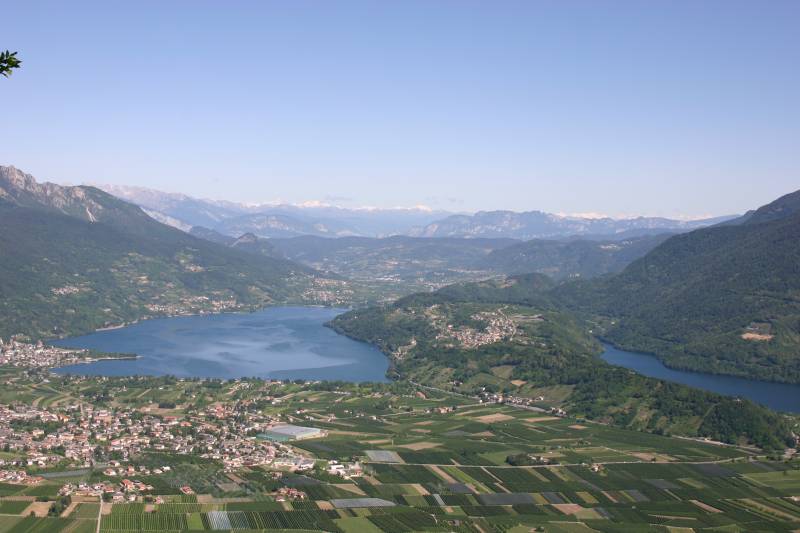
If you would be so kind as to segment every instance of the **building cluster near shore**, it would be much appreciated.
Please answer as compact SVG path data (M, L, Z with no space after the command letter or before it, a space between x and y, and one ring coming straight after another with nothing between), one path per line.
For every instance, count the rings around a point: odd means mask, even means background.
M92 359L90 351L81 349L69 349L46 345L40 341L36 343L26 343L12 338L6 343L0 337L0 366L5 365L29 368L49 368L85 362Z

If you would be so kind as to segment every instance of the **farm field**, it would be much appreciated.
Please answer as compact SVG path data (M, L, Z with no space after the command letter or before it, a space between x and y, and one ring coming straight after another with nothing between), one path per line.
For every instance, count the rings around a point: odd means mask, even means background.
M169 531L306 531L405 533L415 531L518 532L534 530L550 532L681 531L795 531L800 529L800 465L795 461L769 461L746 449L630 431L500 405L461 405L448 412L401 412L386 416L345 417L325 421L316 419L314 426L329 430L327 437L294 442L292 446L317 459L320 468L298 474L285 474L276 485L296 487L306 499L280 502L256 489L234 500L209 496L167 496L162 504L105 503L99 528L100 532ZM95 531L98 504L79 503L67 519L11 517L22 511L22 502L2 499L0 518L0 532L37 531ZM360 461L365 475L347 480L332 477L321 469L330 460ZM302 401L302 392L295 398L306 406L304 417L315 420L314 406L330 410L326 394L316 396L314 402ZM260 466L238 472L240 479L266 479L270 473Z

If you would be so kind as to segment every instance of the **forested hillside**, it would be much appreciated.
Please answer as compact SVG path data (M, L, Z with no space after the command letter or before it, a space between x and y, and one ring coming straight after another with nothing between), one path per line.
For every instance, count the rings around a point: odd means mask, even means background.
M591 278L606 274L619 272L633 261L641 257L667 239L671 233L614 241L574 240L558 241L537 239L507 246L493 251L478 264L488 270L509 274L517 274L535 272L545 274L557 280L580 278Z
M331 325L337 331L378 346L391 358L393 375L433 386L473 394L486 389L509 395L532 398L543 396L544 404L561 406L572 415L648 431L703 436L730 442L752 442L764 447L780 449L792 440L791 433L783 417L752 403L646 377L606 363L598 357L600 348L586 327L571 316L550 307L545 296L538 304L536 290L526 291L523 286L533 286L534 278L524 278L505 287L469 284L433 294L411 296L386 307L353 311L336 318ZM508 302L500 303L504 294L510 297Z
M794 193L751 213L741 223L699 230L671 238L616 276L595 282L565 284L553 291L553 299L573 310L606 318L604 336L622 347L654 353L672 367L747 376L779 381L800 382L800 215L797 208L800 203L800 194Z
M151 316L252 308L279 302L302 302L317 303L342 297L348 290L341 281L324 279L311 269L290 261L254 255L197 238L153 220L138 208L92 187L62 187L51 184L39 184L33 178L10 167L1 167L0 176L0 337L24 333L33 338L45 338L91 330Z

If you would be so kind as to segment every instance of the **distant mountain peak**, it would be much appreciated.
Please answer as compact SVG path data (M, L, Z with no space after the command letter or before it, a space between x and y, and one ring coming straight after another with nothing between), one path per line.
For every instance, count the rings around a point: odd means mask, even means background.
M436 211L427 206L386 208L370 207L345 208L322 201L312 201L295 204L246 204L215 200L204 200L177 193L166 193L141 187L102 185L103 190L142 207L155 219L185 231L198 225L235 238L249 232L261 238L280 238L307 235L327 237L383 237L393 235L405 235L418 237L507 238L524 240L573 238L578 237L605 239L627 238L669 232L688 231L734 218L726 217L692 220L642 216L619 218L593 213L586 216L548 213L540 210L521 212L506 210L489 210L468 214Z
M238 239L237 237L236 241L232 245L235 246L239 244L250 243L256 243L259 239L255 234L247 232L249 233L242 234Z
M721 217L704 220L685 221L656 217L639 217L627 219L616 219L608 217L597 217L585 218L548 213L536 210L524 212L516 212L504 210L480 211L472 215L453 215L414 230L411 235L429 237L499 237L525 240L538 239L559 239L579 236L597 238L623 238L662 233L686 231L715 224L735 217Z

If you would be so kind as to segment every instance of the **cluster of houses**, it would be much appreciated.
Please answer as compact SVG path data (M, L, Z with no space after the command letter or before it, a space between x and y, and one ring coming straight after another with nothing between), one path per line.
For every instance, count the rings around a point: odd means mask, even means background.
M469 327L454 327L451 323L444 326L436 336L437 340L455 340L462 348L471 349L491 344L513 337L518 330L514 320L505 315L501 310L477 313L470 318L486 324L482 331Z
M62 425L69 423L70 417L63 413L56 413L23 404L18 403L8 406L0 404L0 449L11 452L20 452L20 458L0 460L0 465L29 466L45 467L56 464L67 459L81 460L85 457L91 457L94 447L88 444L88 434L81 433L77 434L59 428L57 432L47 433L42 429L46 424L55 423ZM57 449L61 454L52 452Z
M0 465L48 467L59 463L89 467L112 457L126 463L144 451L160 451L178 454L194 454L223 463L227 472L244 467L268 465L289 470L307 470L314 467L314 461L282 441L321 436L322 432L314 428L276 424L276 420L258 411L250 400L209 405L201 412L183 417L156 414L148 409L133 410L122 407L100 408L84 404L45 408L22 404L0 405L0 449L18 453L18 458L0 460ZM169 471L169 466L151 470L111 461L105 472L108 476L159 475ZM256 436L273 431L276 437L273 441Z
M347 281L327 278L321 278L315 277L311 286L302 293L303 300L330 305L338 305L345 304L351 301L354 292Z
M151 303L144 305L150 312L157 316L179 316L195 314L218 313L240 309L241 305L235 298L219 299L213 299L203 296L191 296L185 298L178 302L172 303ZM193 265L186 269L192 271Z
M68 349L45 345L40 341L36 343L25 343L13 338L6 342L0 337L0 366L7 365L18 367L33 368L64 366L84 362L90 358L89 351L78 349Z
M306 493L295 488L291 487L281 487L272 493L275 500L279 502L297 500L305 500L307 496Z
M107 501L111 501L115 503L132 502L136 501L140 495L153 491L154 487L140 481L131 480L126 478L117 484L104 482L92 483L84 483L76 484L68 483L62 486L58 494L61 496L89 496L100 497Z
M160 475L170 471L171 467L166 465L161 467L155 468L152 471L148 468L144 466L139 466L138 469L132 465L123 466L119 461L112 460L108 463L109 465L103 472L103 474L110 477L121 476L130 476L138 474L147 476L152 475Z
M25 471L17 470L0 470L0 483L26 485L35 485L41 482L43 478L36 476L30 476Z
M9 470L0 470L0 483L36 484L43 479L25 473L24 469L31 467L47 468L57 466L63 469L90 467L102 469L107 481L63 485L61 495L94 496L117 502L132 501L152 491L153 487L140 480L171 473L171 466L136 465L137 458L145 452L162 451L171 454L190 454L222 462L227 473L246 467L266 466L284 471L308 471L315 467L316 462L308 453L290 445L290 441L324 436L326 432L317 428L291 425L263 412L264 396L257 401L250 399L219 401L185 413L153 407L127 407L123 405L94 405L82 402L33 405L16 402L0 405L0 449L11 453L0 461ZM327 467L328 473L348 479L363 475L360 463L340 463L332 460ZM286 486L275 497L293 500L307 497L302 491ZM233 387L248 388L251 383L243 382ZM45 366L55 366L52 358ZM16 340L10 346L22 346Z

